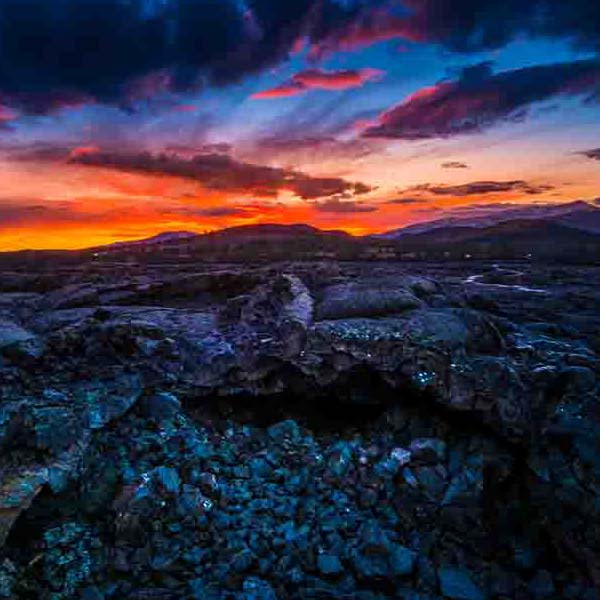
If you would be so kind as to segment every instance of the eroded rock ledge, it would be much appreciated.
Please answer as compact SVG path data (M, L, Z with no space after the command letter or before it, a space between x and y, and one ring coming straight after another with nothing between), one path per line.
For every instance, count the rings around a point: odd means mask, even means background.
M532 321L532 313L568 308L566 297L548 289L548 297L531 299L525 286L494 286L392 268L375 274L359 265L287 265L243 271L227 268L191 273L81 271L74 276L35 276L0 275L11 284L0 298L0 477L0 597L19 598L524 598L600 598L600 446L599 361L592 327L595 296L579 291L580 315L591 305L590 318L574 331L561 323Z

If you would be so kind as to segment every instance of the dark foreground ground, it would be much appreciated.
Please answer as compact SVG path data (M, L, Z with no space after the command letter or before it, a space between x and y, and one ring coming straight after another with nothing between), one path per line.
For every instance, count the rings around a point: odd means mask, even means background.
M518 264L501 264L293 263L264 266L91 264L3 270L0 278L0 598L85 599L327 599L600 599L600 268Z

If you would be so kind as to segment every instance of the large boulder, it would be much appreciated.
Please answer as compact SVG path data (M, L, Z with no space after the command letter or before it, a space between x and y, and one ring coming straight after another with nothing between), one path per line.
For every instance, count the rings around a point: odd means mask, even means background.
M34 334L13 321L4 319L0 319L0 355L4 355L12 358L37 357L41 354L42 348L42 344L38 337Z
M420 307L421 303L412 289L405 287L394 287L378 284L344 283L325 288L321 302L318 306L316 315L319 320L378 316L399 313Z

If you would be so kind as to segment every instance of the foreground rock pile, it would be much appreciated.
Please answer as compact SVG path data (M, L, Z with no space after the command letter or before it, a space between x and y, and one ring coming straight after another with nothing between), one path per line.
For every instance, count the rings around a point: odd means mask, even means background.
M587 325L578 329L557 319L550 325L535 316L526 287L460 284L454 279L397 271L375 273L358 265L287 265L242 272L225 269L167 275L160 271L109 273L95 267L71 275L0 275L0 387L0 598L254 599L316 598L432 600L431 599L600 599L600 365L592 321L600 316L593 291L583 286L564 295L550 289L534 302L540 314L577 303Z

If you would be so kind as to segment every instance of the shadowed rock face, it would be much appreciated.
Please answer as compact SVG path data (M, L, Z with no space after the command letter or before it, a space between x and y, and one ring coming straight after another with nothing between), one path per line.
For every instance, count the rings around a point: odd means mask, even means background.
M418 271L402 265L288 263L259 268L87 265L49 272L0 274L7 291L0 290L0 597L107 598L596 598L592 589L600 584L600 459L599 358L600 292L592 283L599 273L566 268L560 276L546 268L516 270L519 282L498 284L497 271L480 264L481 278L458 267L420 264Z

